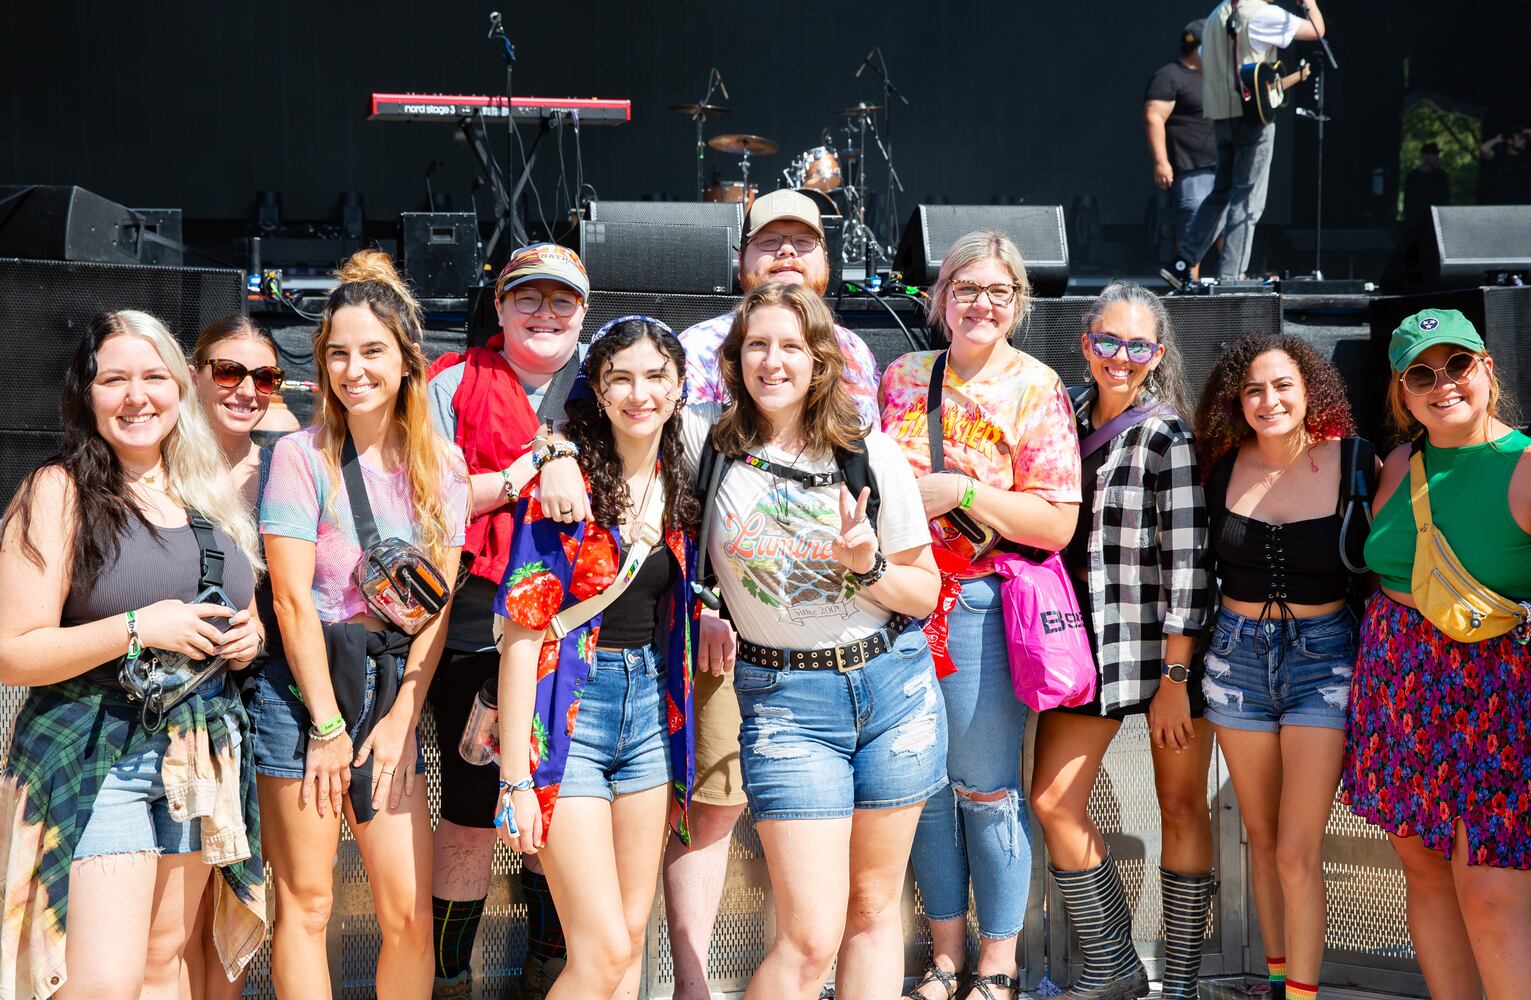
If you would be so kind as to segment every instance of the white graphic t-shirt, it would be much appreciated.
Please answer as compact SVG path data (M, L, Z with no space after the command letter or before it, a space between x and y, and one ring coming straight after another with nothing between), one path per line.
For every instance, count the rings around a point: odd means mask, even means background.
M831 551L840 530L839 485L813 488L735 460L724 476L709 533L708 558L737 633L753 643L789 649L823 648L861 639L884 627L891 613L859 592ZM872 431L865 442L881 505L877 523L880 549L885 556L932 543L912 471L896 444L881 431ZM687 458L694 468L704 440L721 409L715 404L688 404L683 412ZM837 467L831 457L816 461L767 447L753 452L761 459L810 472L831 472Z

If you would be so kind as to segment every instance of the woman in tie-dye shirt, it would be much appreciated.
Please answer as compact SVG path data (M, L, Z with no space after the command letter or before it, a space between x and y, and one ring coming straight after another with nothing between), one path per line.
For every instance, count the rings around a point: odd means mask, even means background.
M1071 408L1056 372L1009 343L1024 313L1029 284L1018 248L1001 233L975 231L952 244L931 294L930 316L951 341L949 351L907 354L889 366L882 380L882 427L898 443L915 472L943 575L942 602L927 629L932 635L947 710L949 795L937 795L924 808L913 852L914 869L930 920L934 949L932 965L912 996L941 1000L951 998L967 951L965 914L971 885L981 937L972 997L1011 1000L1018 991L1015 941L1026 910L1031 867L1029 821L1019 768L1027 707L1012 694L998 578L988 547L1000 539L1048 551L1059 551L1073 534L1080 497L1078 446ZM927 406L933 370L943 368L940 409L945 472L932 473ZM948 659L938 655L944 627ZM974 522L986 540L970 538Z

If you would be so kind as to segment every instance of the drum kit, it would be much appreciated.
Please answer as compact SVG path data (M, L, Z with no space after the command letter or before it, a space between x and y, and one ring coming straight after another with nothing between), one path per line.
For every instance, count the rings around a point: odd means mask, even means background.
M881 243L866 222L870 189L864 168L869 133L877 141L876 118L886 113L886 105L862 103L833 112L844 140L836 145L833 128L823 130L823 143L797 153L781 172L781 185L796 190L814 201L824 216L839 216L845 218L842 264L865 262L868 271L891 260L892 248ZM759 192L759 184L751 182L751 157L773 156L782 150L779 143L763 136L746 133L727 133L703 139L703 124L707 118L732 113L730 109L704 100L697 103L671 106L674 111L688 115L697 122L698 196L706 202L742 203L746 212ZM706 149L739 157L739 180L725 180L715 168L710 183L704 183L701 161ZM710 77L708 99L714 84Z

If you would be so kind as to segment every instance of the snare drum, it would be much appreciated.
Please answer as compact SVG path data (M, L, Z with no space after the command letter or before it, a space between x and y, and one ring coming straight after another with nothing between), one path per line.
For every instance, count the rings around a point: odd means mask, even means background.
M709 186L704 190L703 201L713 203L742 203L746 205L746 212L758 193L758 186L750 183L747 193L742 181L720 181Z
M793 164L796 186L809 188L825 192L834 190L840 187L842 182L839 160L834 150L824 146L818 146L799 154L795 159Z

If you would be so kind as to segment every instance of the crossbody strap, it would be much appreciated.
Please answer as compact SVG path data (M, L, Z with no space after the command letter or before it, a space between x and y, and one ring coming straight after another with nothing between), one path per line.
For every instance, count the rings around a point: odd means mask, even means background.
M360 465L358 452L348 430L342 446L341 460L341 471L345 483L360 546L364 552L377 544L380 539Z
M548 631L556 638L561 640L571 631L603 612L626 590L653 549L663 541L663 518L665 495L662 489L651 496L636 540L632 543L614 582L603 591L559 613L553 618Z
M927 396L927 417L929 448L931 457L931 469L933 473L945 470L943 436L943 425L941 412L944 378L947 362L947 351L942 351L937 354L932 367Z
M213 587L219 588L223 587L223 575L225 556L217 544L214 534L214 525L196 510L188 510L188 521L199 546L200 552L200 568L199 593Z
M1422 451L1415 451L1410 457L1410 496L1417 532L1421 534L1429 533L1433 528L1433 524L1428 493L1428 483Z
M1131 406L1085 437L1080 443L1080 455L1082 460L1088 458L1122 432L1141 423L1154 416L1168 416L1174 412L1171 408L1163 404L1157 404L1147 407Z
M566 401L581 364L580 352L576 349L546 388L543 398L537 409L537 417L542 424L552 427L552 420L563 418Z

